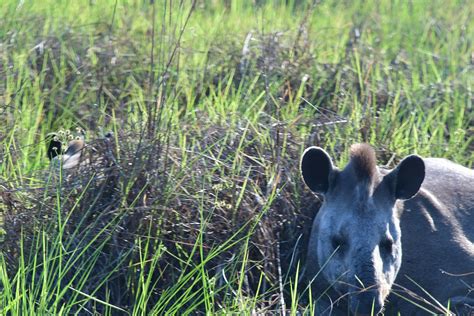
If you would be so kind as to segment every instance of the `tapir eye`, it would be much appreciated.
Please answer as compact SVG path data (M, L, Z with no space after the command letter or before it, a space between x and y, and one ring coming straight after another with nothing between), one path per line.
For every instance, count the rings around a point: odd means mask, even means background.
M381 250L385 251L386 253L391 254L393 250L393 239L389 238L386 238L381 241L379 246Z
M341 236L333 236L331 239L331 241L333 249L338 249L338 251L343 251L347 243L345 239Z

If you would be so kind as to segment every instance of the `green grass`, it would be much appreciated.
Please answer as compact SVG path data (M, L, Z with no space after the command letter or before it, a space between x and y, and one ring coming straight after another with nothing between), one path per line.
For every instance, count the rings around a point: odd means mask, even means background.
M0 5L0 198L2 254L0 258L0 308L5 315L93 313L138 315L168 313L186 314L201 311L216 314L282 311L309 313L317 302L306 303L298 277L302 250L292 252L299 235L307 230L314 199L304 188L298 173L298 157L308 144L326 148L339 166L348 160L348 147L355 142L368 142L375 147L381 164L394 163L408 154L445 157L471 168L474 163L473 96L474 4L470 1L324 1L315 5L304 1L258 1L258 6L244 1L134 1L21 1L5 0ZM54 174L46 155L48 132L85 128L91 167L83 166L80 173ZM112 139L104 140L106 131L114 132Z

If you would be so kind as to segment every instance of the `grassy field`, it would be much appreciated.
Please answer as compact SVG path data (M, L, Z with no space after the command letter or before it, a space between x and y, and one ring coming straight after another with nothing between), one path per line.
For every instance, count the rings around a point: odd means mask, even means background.
M180 1L86 0L5 0L0 3L0 121L0 309L4 315L92 314L123 315L210 313L310 313L317 301L308 299L308 291L298 279L304 266L304 250L311 221L319 202L302 184L298 169L299 158L306 145L325 147L339 166L347 161L350 144L365 141L375 146L380 163L391 167L407 154L445 157L472 168L474 161L474 1L238 1L186 0ZM58 132L65 141L76 136L79 128L85 130L87 144L80 167L62 172L51 167L46 153L50 133Z

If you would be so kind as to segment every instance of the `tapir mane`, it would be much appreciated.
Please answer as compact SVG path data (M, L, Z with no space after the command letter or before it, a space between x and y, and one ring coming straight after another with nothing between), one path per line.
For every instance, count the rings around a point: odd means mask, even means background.
M377 173L376 161L376 157L374 149L370 145L362 143L363 144L355 144L351 146L350 151L350 162L348 166L354 170L356 176L359 181L366 181L369 183L373 183Z

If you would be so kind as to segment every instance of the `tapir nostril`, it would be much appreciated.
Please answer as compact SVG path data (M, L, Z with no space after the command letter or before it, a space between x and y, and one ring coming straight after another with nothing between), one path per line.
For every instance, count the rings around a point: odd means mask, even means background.
M352 295L350 299L350 307L352 312L356 315L375 315L379 314L382 310L383 306L383 302L380 301L379 296L377 291L367 291Z

